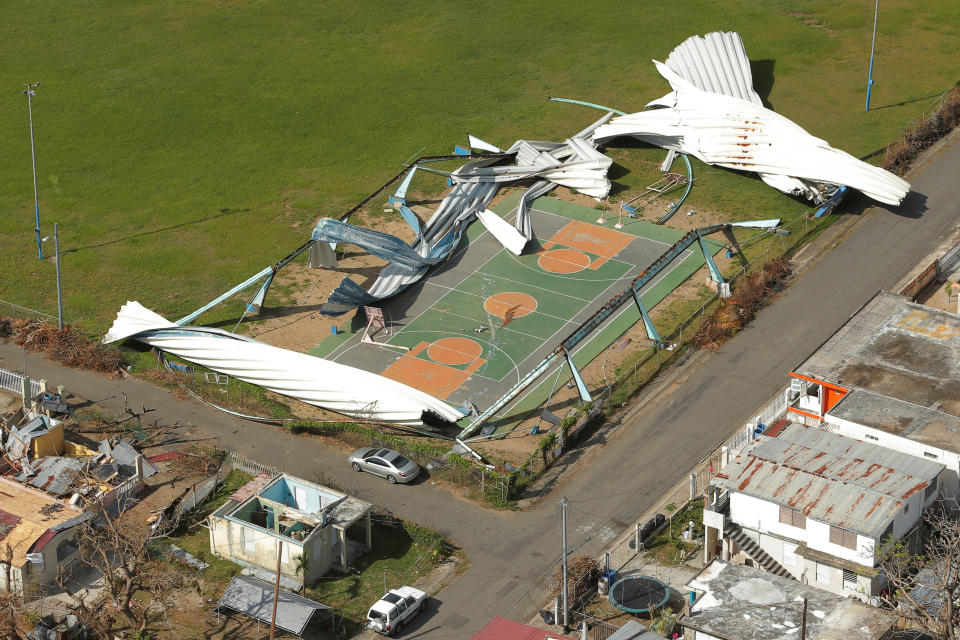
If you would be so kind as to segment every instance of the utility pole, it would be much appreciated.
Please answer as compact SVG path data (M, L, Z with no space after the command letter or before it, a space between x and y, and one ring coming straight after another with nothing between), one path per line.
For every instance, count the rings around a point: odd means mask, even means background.
M57 288L58 316L58 330L62 332L64 327L63 316L62 289L61 284L61 269L59 245L58 227L58 223L55 223L54 235L55 253L56 282Z
M562 513L562 597L563 619L563 627L564 633L569 633L570 629L569 622L568 591L568 566L567 535L566 520L568 504L568 500L565 496L561 501Z
M805 597L803 600L804 605L803 609L803 613L801 631L801 640L806 640L806 627L807 617L808 603L808 599Z
M28 98L28 106L30 129L33 181L35 197L35 230L38 252L38 259L43 259L41 244L41 236L39 212L35 154L33 123L32 118L32 99L36 94L35 88L42 84L38 82L36 83L28 83L24 86L28 88L23 92Z
M872 77L874 64L874 57L876 38L877 23L879 7L879 0L875 0L875 18L873 27L873 31L869 69L867 90L865 111L869 111L870 105L871 92L873 81Z
M277 541L277 561L275 587L271 620L270 633L269 640L274 640L275 636L276 621L276 617L278 602L281 570L282 548L283 542L280 540Z

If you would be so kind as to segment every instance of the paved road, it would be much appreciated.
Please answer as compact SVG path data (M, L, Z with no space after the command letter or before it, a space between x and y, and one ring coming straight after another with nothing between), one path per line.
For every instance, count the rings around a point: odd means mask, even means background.
M406 631L406 638L466 638L497 614L523 621L542 604L537 587L559 558L557 501L562 494L572 499L570 544L594 552L632 520L653 506L659 494L685 477L686 472L785 384L787 374L879 289L891 286L960 222L960 145L954 144L913 179L913 192L898 210L869 209L844 243L806 271L781 298L713 356L682 372L681 383L627 417L604 446L581 461L580 469L537 506L525 512L496 512L482 509L427 483L408 487L391 487L371 476L354 474L345 467L342 454L315 439L291 436L279 430L238 421L191 402L184 402L138 379L111 381L89 373L65 369L31 354L25 358L30 375L65 384L76 396L119 410L124 392L136 406L142 401L163 422L189 422L196 437L215 436L244 454L312 479L318 471L369 500L386 505L399 514L443 530L461 544L473 562L470 571L438 595L436 608ZM0 344L0 366L19 369L25 360L22 351L11 344Z

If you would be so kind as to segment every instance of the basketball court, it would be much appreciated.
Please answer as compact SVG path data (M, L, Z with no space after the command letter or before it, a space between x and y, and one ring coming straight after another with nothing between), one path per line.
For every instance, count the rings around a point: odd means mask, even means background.
M544 197L534 203L531 214L536 237L521 257L506 251L479 221L472 224L456 253L417 285L382 306L385 329L374 325L368 334L372 340L362 340L368 323L362 309L352 321L342 321L339 335L332 335L308 353L367 370L397 380L461 407L473 403L481 412L509 389L564 338L681 237L684 232L638 220L624 219L622 229L615 229L616 217L598 224L599 210ZM574 361L582 368L641 318L635 305L625 305L574 352ZM649 310L705 263L696 248L688 251L640 294ZM555 368L493 422L499 429L512 428L510 417L540 405L549 395L556 376ZM518 193L492 209L498 213L511 210L516 204ZM706 240L715 254L723 245ZM565 382L570 375L564 371L559 382Z

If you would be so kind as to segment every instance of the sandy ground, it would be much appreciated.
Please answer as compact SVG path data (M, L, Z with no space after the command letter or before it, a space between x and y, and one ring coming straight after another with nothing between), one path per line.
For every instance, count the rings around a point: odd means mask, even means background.
M948 277L947 282L934 282L918 295L917 300L920 304L953 313L960 314L960 272L956 272Z

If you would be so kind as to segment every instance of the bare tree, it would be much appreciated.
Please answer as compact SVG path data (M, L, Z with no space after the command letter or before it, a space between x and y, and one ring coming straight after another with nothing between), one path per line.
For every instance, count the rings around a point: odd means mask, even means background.
M187 584L187 574L157 552L159 542L177 523L155 531L125 513L114 517L98 502L88 506L97 511L99 516L77 527L76 537L78 546L77 566L93 568L103 576L104 589L100 598L93 606L69 590L70 574L64 573L58 574L57 583L71 596L75 609L82 619L89 619L89 623L96 632L107 636L113 629L118 616L123 618L131 630L137 632L145 631L152 621L162 618L175 590Z
M0 640L24 640L31 627L26 617L22 598L11 589L13 551L9 543L5 543L0 552L0 560L6 579L7 591L0 591Z
M960 524L956 517L956 505L941 505L926 512L924 522L929 535L919 552L913 552L907 542L902 539L891 542L886 550L879 553L879 566L887 578L889 587L880 597L885 604L896 610L899 615L937 640L958 640L960 621Z

